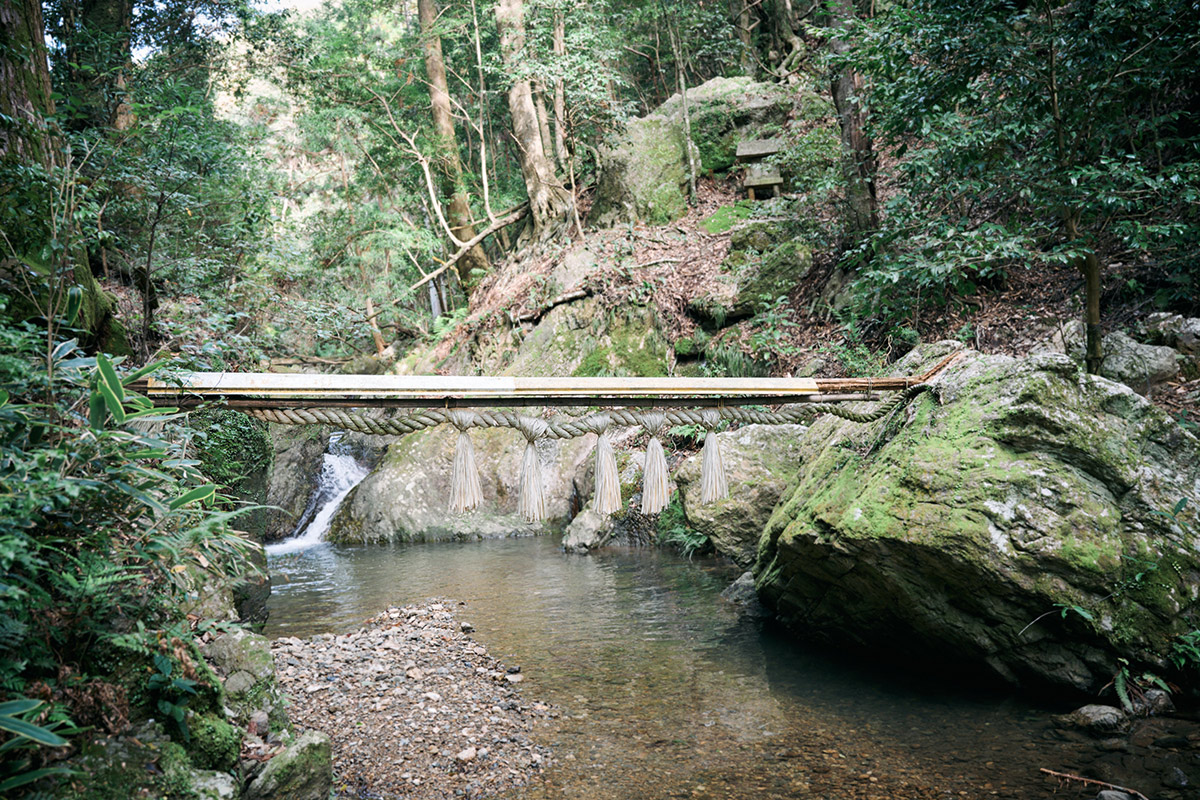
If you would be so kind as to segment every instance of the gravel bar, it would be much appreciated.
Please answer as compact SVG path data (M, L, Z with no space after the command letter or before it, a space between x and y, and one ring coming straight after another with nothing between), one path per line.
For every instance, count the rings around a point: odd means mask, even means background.
M332 738L336 790L339 797L372 798L411 798L482 797L524 786L548 766L551 752L531 741L530 730L536 721L560 716L558 710L544 703L524 703L517 686L524 678L517 666L505 667L469 636L473 626L455 619L453 601L431 601L424 604L393 608L368 620L360 630L342 635L322 634L303 640L291 637L274 640L272 649L279 679L290 698L290 718L298 726L323 731Z

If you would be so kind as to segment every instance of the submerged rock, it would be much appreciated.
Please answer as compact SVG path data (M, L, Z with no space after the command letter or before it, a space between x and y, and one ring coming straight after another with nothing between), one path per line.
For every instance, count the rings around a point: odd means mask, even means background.
M1173 637L1185 629L1186 611L1194 607L1200 570L1195 509L1185 508L1178 519L1168 514L1180 499L1200 496L1200 448L1195 437L1125 385L1084 373L1065 355L1046 354L1020 359L967 352L932 381L936 388L888 418L865 426L826 417L814 423L800 445L803 466L765 528L754 569L761 598L788 624L821 637L859 645L897 661L935 662L944 670L961 663L985 665L1004 681L1094 689L1110 680L1117 657L1162 668ZM914 374L959 344L942 343L915 351L896 365L896 374Z

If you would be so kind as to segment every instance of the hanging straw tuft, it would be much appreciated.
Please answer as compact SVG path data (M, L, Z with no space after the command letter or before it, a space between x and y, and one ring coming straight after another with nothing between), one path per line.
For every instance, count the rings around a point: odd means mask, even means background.
M538 522L546 519L546 508L540 460L537 450L536 441L546 432L547 424L542 420L529 417L521 417L518 421L518 429L527 438L527 445L523 456L519 480L518 510L527 522Z
M450 422L459 430L452 468L452 477L449 508L450 512L457 515L476 509L482 502L483 496L472 442L467 431L476 421L475 412L456 410L450 413Z
M706 504L727 498L729 494L728 483L716 433L713 430L719 421L719 415L716 411L709 409L702 412L702 424L708 429L705 437L702 455L701 488L701 502Z
M668 472L665 455L663 448L658 438L658 434L666 417L661 412L651 412L642 416L643 425L651 435L645 456L643 492L641 514L654 514L660 512L668 506Z
M621 509L622 505L621 500L619 479L615 456L608 432L610 420L606 415L598 415L595 428L598 434L595 450L595 489L592 509L601 514L611 514Z

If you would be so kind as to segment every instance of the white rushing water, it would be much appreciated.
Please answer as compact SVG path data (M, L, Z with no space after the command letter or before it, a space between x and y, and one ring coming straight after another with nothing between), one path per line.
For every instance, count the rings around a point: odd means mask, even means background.
M330 527L333 518L345 498L369 473L369 469L348 453L341 452L336 440L331 440L330 449L325 455L313 501L315 512L309 522L292 537L282 542L266 546L266 554L271 555L280 555L304 550L319 545Z

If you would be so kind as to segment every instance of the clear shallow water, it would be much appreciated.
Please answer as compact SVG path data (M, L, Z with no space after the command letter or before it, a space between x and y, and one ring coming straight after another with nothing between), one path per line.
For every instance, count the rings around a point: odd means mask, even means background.
M1070 744L1045 740L1047 715L1004 697L968 695L938 684L925 685L812 651L768 624L746 618L718 596L737 571L717 561L688 561L661 550L615 550L582 557L563 554L554 540L546 537L478 542L359 547L321 545L270 559L274 580L268 636L301 635L350 630L381 609L438 596L466 602L457 612L495 656L524 668L526 699L554 702L564 718L538 735L556 749L557 766L521 796L543 798L737 797L906 798L1051 796L1054 785L1045 781L1036 768L1068 769L1077 754Z

